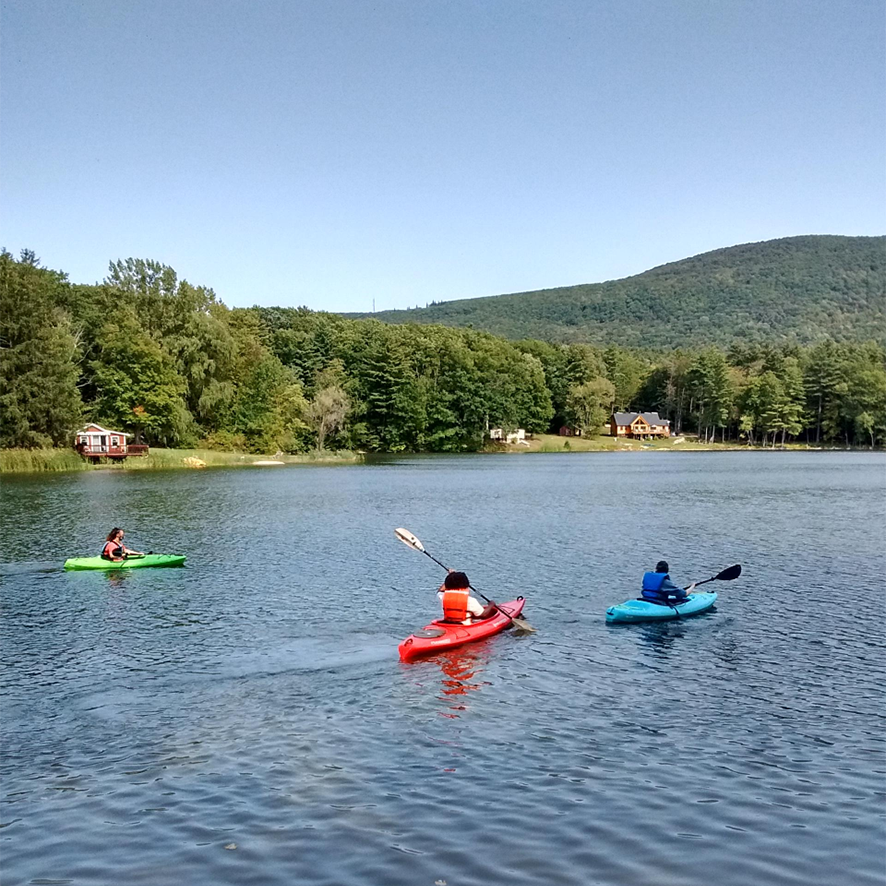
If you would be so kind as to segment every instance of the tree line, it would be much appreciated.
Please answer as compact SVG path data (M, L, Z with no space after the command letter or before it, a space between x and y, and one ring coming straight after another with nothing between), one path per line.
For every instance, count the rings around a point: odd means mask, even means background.
M0 255L0 447L70 446L74 430L88 419L135 435L153 445L297 452L320 448L378 451L473 451L485 446L491 427L555 433L563 425L592 432L606 422L612 410L655 410L671 421L675 433L697 433L704 440L736 440L769 447L797 439L816 445L881 445L886 439L886 357L880 344L824 341L811 347L733 344L727 351L713 346L664 352L529 340L511 341L476 330L427 325L393 325L296 308L227 309L211 289L180 280L172 267L136 258L112 262L106 279L97 285L72 284L64 273L44 268L32 251L23 251L18 260L5 250Z

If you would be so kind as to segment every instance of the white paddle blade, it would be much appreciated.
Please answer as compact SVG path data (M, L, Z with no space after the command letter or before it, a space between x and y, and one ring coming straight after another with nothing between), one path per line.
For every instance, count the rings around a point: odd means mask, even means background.
M420 540L410 532L403 528L397 528L395 532L396 537L404 543L416 550L420 552L424 552L424 548Z

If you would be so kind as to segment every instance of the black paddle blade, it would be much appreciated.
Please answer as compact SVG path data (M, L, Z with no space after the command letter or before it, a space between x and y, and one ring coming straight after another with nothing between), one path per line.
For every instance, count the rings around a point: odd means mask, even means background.
M722 571L717 575L715 580L726 581L734 580L740 576L742 569L741 564L736 564Z

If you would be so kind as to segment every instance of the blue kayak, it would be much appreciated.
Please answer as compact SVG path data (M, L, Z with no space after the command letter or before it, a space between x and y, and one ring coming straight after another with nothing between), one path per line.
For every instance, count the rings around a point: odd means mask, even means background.
M717 592L709 593L692 593L686 602L674 605L665 605L652 603L644 600L634 599L608 608L606 612L606 623L632 623L667 620L699 614L711 608L717 600Z

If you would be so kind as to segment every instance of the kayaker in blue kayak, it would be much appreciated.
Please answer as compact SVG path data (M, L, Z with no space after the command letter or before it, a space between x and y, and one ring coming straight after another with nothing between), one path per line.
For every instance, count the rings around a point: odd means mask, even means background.
M653 603L672 606L686 601L695 587L695 582L685 589L678 586L669 578L669 564L663 560L658 562L654 572L646 572L643 577L642 586L642 599Z
M107 537L106 541L101 554L102 559L114 562L121 562L129 556L144 556L143 552L138 552L128 548L123 543L124 533L122 529L115 527Z

